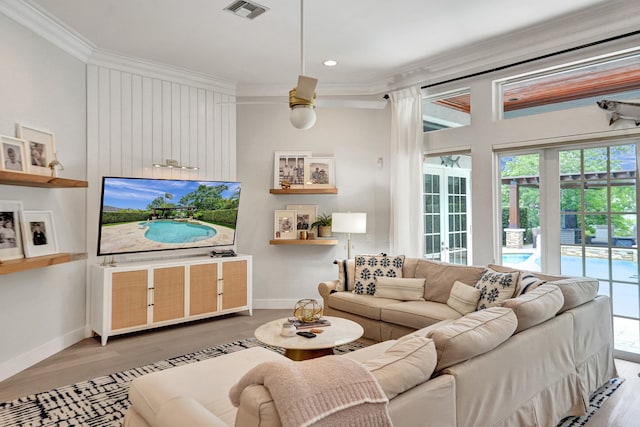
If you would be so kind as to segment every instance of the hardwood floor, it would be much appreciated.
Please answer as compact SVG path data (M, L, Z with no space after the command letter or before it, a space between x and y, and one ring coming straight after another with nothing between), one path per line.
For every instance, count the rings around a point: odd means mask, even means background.
M219 318L110 338L106 346L102 347L98 338L88 338L64 350L0 383L0 402L13 400L20 397L150 363L233 341L242 338L252 337L256 327L265 322L290 315L290 310L254 310L253 316L231 315ZM619 360L615 360L620 376L626 380L589 422L586 427L628 427L637 426L640 418L640 364Z

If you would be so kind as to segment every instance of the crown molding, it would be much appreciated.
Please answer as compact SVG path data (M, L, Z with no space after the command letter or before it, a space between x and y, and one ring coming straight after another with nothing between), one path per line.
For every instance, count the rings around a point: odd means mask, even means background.
M129 57L97 49L96 48L88 59L88 64L102 67L111 68L134 74L139 74L148 77L160 79L211 90L215 92L233 96L236 96L236 87L234 82L216 78L207 74L195 72L187 69L152 62L137 58Z
M37 6L26 0L0 0L0 11L8 17L32 31L74 57L85 63L95 47L93 44L43 11Z
M377 87L386 86L387 91L417 85L426 85L496 68L611 38L638 30L638 17L640 13L640 4L635 0L616 0L605 2L578 12L466 46L427 58L419 62L408 65L404 70L376 83ZM626 48L624 39L617 42L593 47L593 51L606 49L621 50ZM577 51L573 55L584 55L584 51ZM634 38L636 46L640 37Z

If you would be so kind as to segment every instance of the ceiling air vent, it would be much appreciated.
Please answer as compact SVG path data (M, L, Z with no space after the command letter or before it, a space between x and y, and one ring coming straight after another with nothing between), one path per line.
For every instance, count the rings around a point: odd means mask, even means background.
M265 12L270 9L266 7L250 1L239 0L232 3L223 9L230 12L231 12L238 16L250 19L254 19L259 16Z

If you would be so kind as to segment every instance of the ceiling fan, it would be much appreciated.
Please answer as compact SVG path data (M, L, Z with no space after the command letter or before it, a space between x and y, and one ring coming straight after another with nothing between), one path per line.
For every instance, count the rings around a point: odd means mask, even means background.
M304 34L304 0L300 0L300 48L301 70L296 87L289 92L290 121L295 128L302 129L309 129L315 124L316 120L315 106L316 96L315 91L318 81L316 78L305 76Z

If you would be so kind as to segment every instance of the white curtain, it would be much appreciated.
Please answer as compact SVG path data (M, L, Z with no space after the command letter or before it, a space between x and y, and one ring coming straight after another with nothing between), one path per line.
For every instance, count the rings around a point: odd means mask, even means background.
M391 121L391 151L390 172L391 188L390 243L390 254L423 258L423 212L422 189L423 183L422 172L423 142L422 111L422 100L420 88L416 87L397 91L390 94L392 116Z

